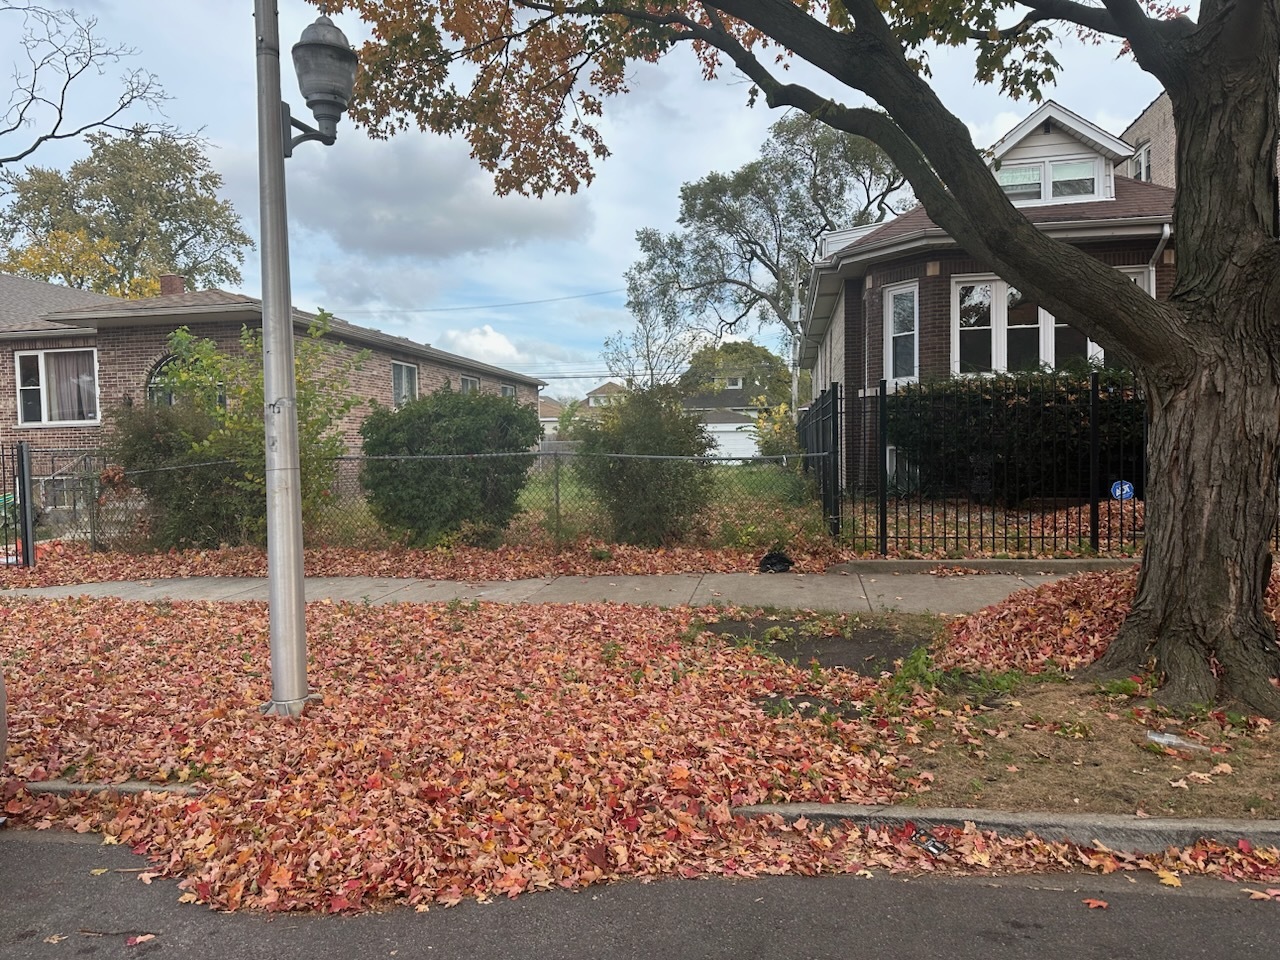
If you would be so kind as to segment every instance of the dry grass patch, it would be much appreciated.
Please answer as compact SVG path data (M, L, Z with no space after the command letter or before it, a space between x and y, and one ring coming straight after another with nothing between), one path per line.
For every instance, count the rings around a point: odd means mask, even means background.
M940 716L933 730L907 749L915 774L932 774L930 789L909 801L921 806L983 807L1004 810L1119 814L1181 817L1280 818L1280 768L1277 738L1266 722L1208 714L1179 721L1156 711L1144 700L1106 695L1093 683L1023 683L1006 702L988 708L954 705L952 717ZM1149 734L1171 734L1194 746L1163 746L1148 739Z

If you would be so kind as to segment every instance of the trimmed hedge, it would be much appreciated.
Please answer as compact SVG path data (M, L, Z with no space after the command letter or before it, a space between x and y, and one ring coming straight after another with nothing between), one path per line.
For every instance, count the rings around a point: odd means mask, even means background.
M1144 468L1144 405L1131 372L1100 370L1098 424L1100 454L1099 490L1090 490L1090 382L1088 373L1038 372L953 379L905 385L889 398L888 443L898 449L896 485L900 493L918 493L928 496L966 495L980 500L1012 505L1032 500L1083 500L1095 493L1106 498L1113 480L1130 480L1141 499Z

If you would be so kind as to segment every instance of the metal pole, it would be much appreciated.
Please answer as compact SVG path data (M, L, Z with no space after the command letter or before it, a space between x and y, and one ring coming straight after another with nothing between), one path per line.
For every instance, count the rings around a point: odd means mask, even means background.
M255 0L258 130L261 223L262 300L267 538L272 695L261 711L284 716L300 716L310 695L306 672L306 651L300 481L284 162L287 122L282 101L278 15L276 0Z
M1101 478L1100 473L1099 400L1099 374L1095 371L1090 374L1089 417L1090 525L1090 545L1093 552L1097 553L1100 548L1100 511L1099 506Z
M20 499L18 515L18 534L22 543L20 562L23 567L34 568L37 561L36 540L34 514L31 456L30 448L28 442L20 442L17 446L17 462Z

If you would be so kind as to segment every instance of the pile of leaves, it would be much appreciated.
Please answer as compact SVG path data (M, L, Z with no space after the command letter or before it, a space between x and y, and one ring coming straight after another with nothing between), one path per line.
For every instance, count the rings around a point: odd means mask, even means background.
M262 604L146 604L84 600L19 602L1 609L0 648L10 686L11 773L20 780L145 781L199 786L199 794L60 800L15 793L6 808L26 824L99 831L152 857L160 874L181 876L192 898L224 908L348 910L393 900L417 904L582 884L625 875L786 872L792 855L766 829L734 821L729 807L766 801L891 802L907 790L889 741L864 722L767 716L756 703L777 689L804 690L812 684L806 673L690 631L693 613L615 606L312 605L308 610L312 684L322 697L301 723L261 717L257 707L269 697L267 611ZM874 683L852 676L823 683L814 691L836 701L868 696Z
M1116 636L1130 608L1137 589L1138 571L1137 566L1126 570L1081 574L1010 595L1007 599L949 624L942 639L938 659L940 667L976 671L1016 670L1031 675L1050 669L1068 673L1098 659ZM1280 614L1280 571L1274 574L1267 595L1267 610L1274 621Z

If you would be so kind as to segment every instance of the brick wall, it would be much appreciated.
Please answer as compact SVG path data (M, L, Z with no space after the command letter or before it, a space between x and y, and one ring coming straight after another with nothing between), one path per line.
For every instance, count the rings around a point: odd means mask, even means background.
M0 358L0 444L27 441L33 448L50 449L94 448L102 443L103 423L61 427L17 426L16 352L31 350L97 348L98 394L101 421L107 421L110 411L124 404L146 402L146 386L157 365L169 355L166 344L171 328L165 326L106 329L85 337L39 338L5 342ZM392 405L391 364L393 360L417 366L419 396L447 385L456 391L461 389L462 370L439 365L408 354L378 349L368 351L361 370L349 376L351 388L360 403L342 422L342 432L350 450L359 452L359 425L375 401L384 406ZM241 325L235 321L192 324L195 335L214 340L222 351L239 352ZM504 380L487 374L466 372L480 381L482 392L499 394ZM511 382L517 389L517 401L527 405L537 405L537 390L531 386ZM362 349L339 341L341 358L351 357Z
M1151 181L1171 188L1175 186L1176 168L1176 140L1170 99L1166 93L1161 93L1121 135L1121 139L1138 149L1150 143L1151 169ZM1130 160L1121 164L1118 171L1122 176L1135 177L1135 161Z

